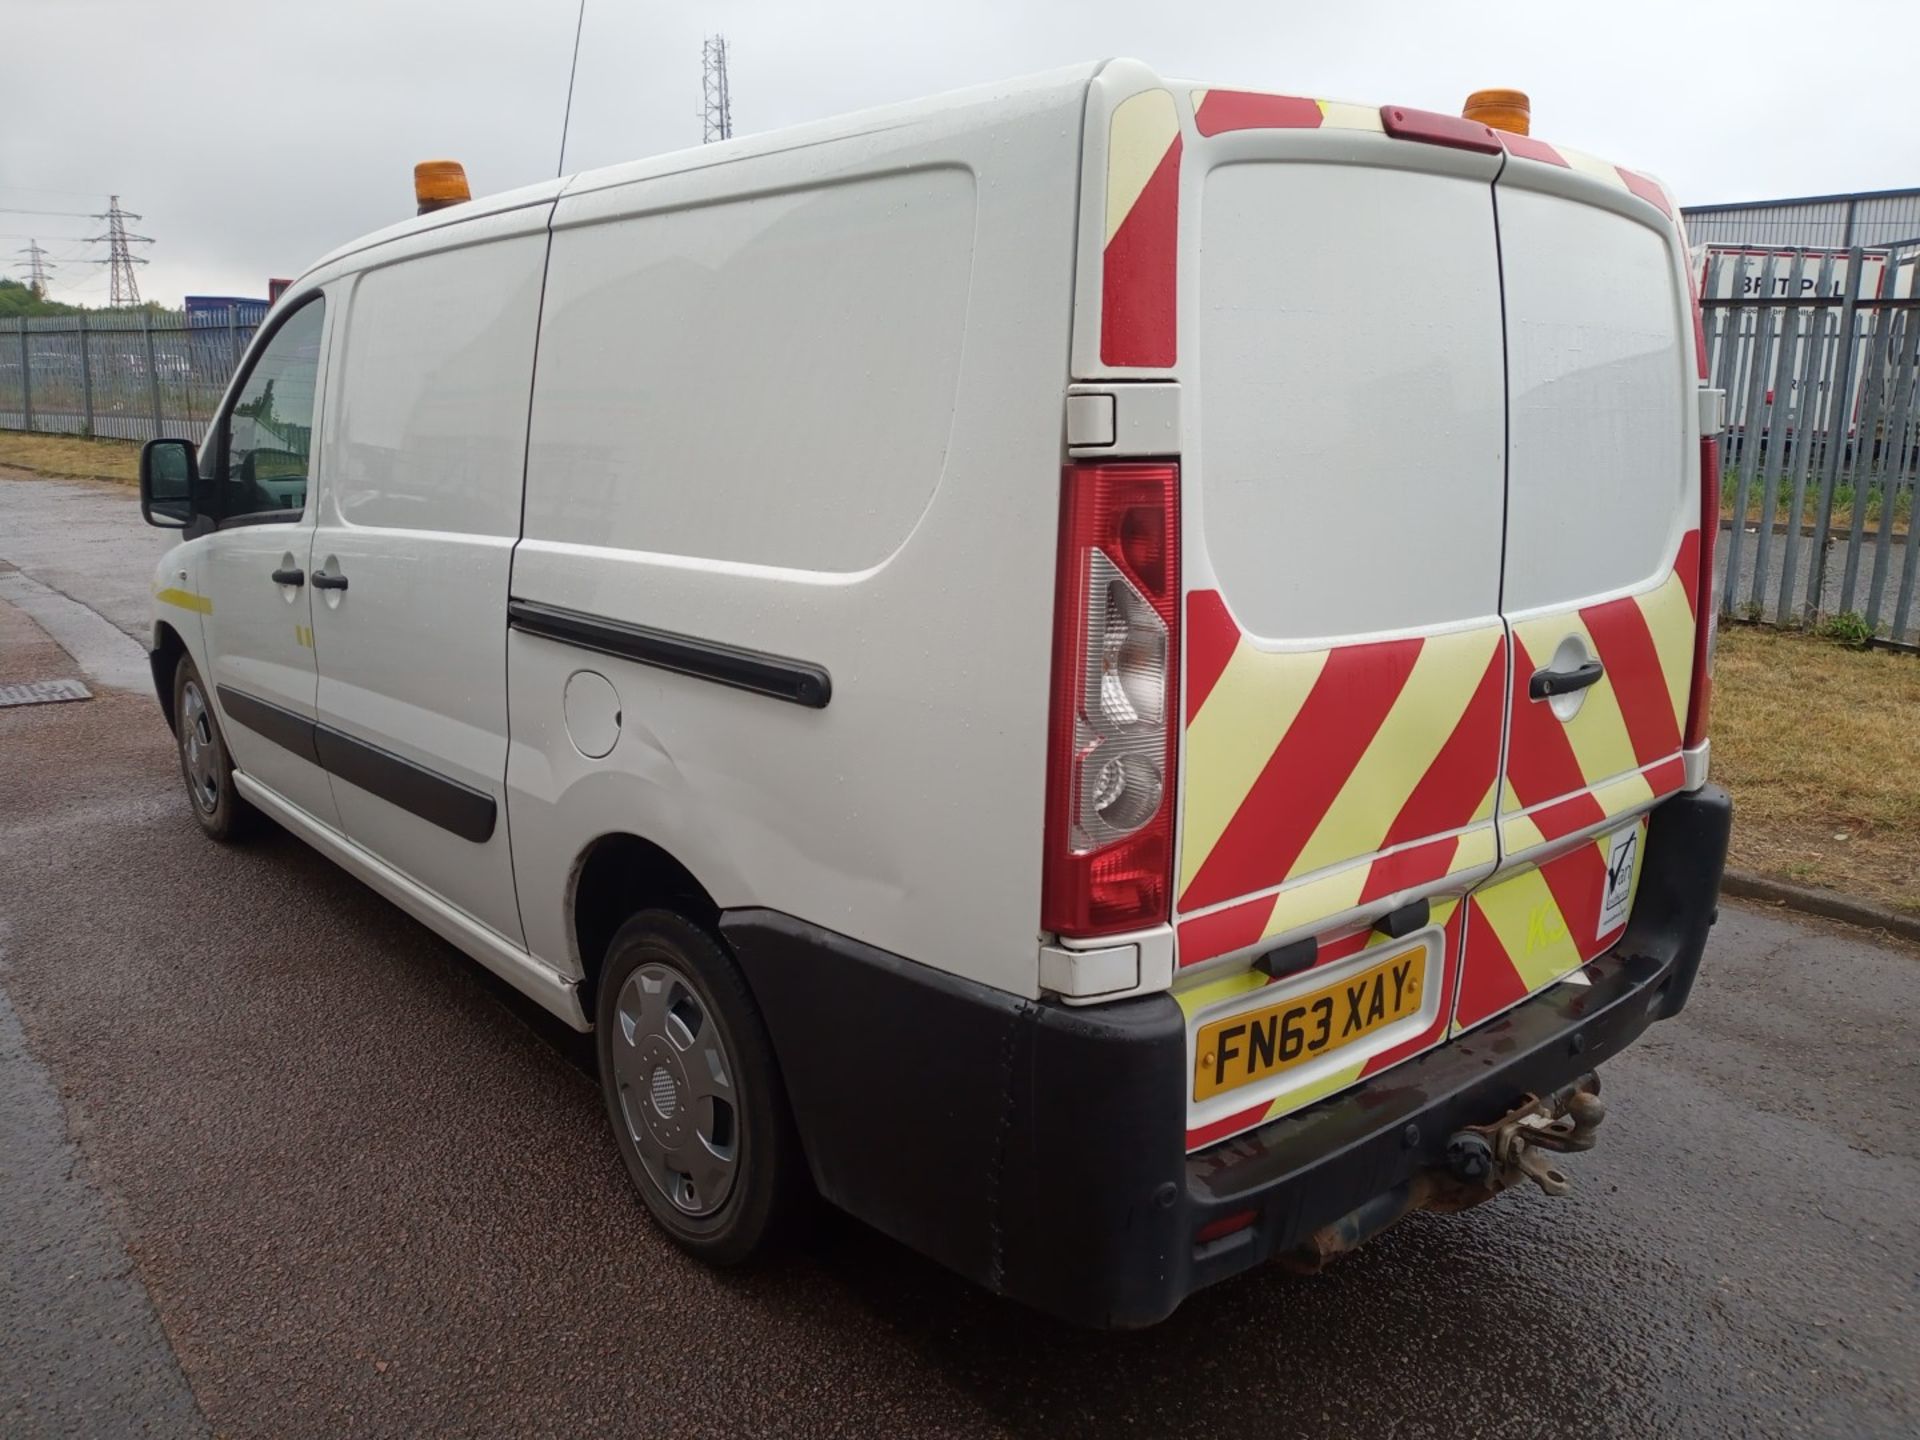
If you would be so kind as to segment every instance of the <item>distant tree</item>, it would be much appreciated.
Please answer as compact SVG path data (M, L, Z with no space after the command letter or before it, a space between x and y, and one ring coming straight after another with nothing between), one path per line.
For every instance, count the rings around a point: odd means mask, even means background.
M30 286L10 278L0 277L0 318L11 318L73 314L82 308L44 299L34 294Z
M75 305L36 297L28 284L0 275L0 319L95 313L113 308ZM136 307L118 307L122 310L164 312L169 308L157 301L147 301Z

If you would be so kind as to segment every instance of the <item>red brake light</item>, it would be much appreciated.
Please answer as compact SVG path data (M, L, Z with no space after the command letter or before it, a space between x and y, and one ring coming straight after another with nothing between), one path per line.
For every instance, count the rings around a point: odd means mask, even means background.
M1384 131L1389 137L1496 155L1500 154L1504 147L1489 125L1461 117L1400 106L1382 106L1380 112Z
M1064 473L1056 595L1042 914L1042 927L1068 937L1099 936L1165 922L1170 913L1179 675L1179 468L1171 462L1070 464Z
M1711 666L1717 631L1718 601L1714 591L1714 567L1720 523L1720 486L1718 440L1709 436L1700 441L1700 540L1698 550L1698 577L1695 590L1696 629L1688 717L1683 744L1688 749L1696 748L1706 740L1711 694Z

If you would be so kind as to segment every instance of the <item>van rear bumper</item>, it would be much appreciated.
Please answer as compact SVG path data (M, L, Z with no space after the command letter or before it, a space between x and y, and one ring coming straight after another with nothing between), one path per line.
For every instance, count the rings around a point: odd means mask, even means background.
M1500 1117L1523 1095L1555 1092L1685 1006L1714 920L1732 814L1725 791L1710 786L1668 800L1653 813L1635 911L1620 944L1585 967L1589 986L1554 986L1471 1033L1317 1105L1192 1155L1185 1154L1186 1031L1177 1005L1164 995L1081 1008L1025 1000L932 970L773 911L732 911L721 917L769 1026L816 1183L829 1201L988 1288L1080 1324L1128 1328L1160 1321L1193 1291L1300 1246L1315 1232L1438 1165L1453 1131ZM1209 1223L1253 1211L1253 1224L1202 1246L1194 1238Z

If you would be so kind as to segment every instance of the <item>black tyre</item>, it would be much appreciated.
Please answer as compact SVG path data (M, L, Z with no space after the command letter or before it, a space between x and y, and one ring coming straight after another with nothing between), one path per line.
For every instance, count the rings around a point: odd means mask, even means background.
M212 698L191 659L183 654L177 665L174 678L174 709L177 750L193 813L207 835L224 843L244 838L256 825L259 815L238 793L233 782L234 768L213 707Z
M735 1265L757 1258L810 1201L805 1164L765 1026L738 967L720 940L674 911L648 910L629 919L613 937L599 983L596 1005L597 1051L603 1094L618 1149L636 1188L656 1221L683 1249L712 1264Z

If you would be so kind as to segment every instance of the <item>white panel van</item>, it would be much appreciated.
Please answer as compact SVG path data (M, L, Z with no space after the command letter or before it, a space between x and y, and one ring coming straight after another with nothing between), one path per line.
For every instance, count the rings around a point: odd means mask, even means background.
M202 442L154 441L142 459L144 513L184 534L156 573L153 672L199 823L225 841L262 815L295 832L596 1042L613 1136L645 1205L678 1243L718 1263L748 1259L816 1194L996 1291L1092 1325L1150 1324L1199 1287L1272 1258L1317 1265L1416 1208L1459 1209L1523 1181L1555 1194L1601 1118L1594 1067L1686 1002L1714 914L1731 808L1706 778L1716 395L1704 389L1683 234L1657 182L1520 133L1437 113L1202 87L1118 60L632 164L435 210L326 256L275 303Z

